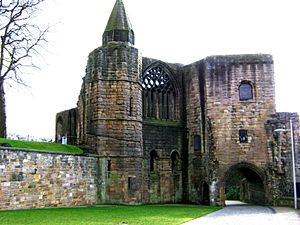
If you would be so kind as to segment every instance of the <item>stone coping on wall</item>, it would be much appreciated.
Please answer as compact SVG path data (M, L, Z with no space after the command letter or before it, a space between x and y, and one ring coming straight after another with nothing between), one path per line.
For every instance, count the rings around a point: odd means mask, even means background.
M83 154L75 154L62 152L58 152L45 150L26 149L21 148L7 147L0 147L0 150L17 151L29 152L36 153L48 154L59 155L66 155L75 156L79 156L94 157L92 156L87 155Z
M98 158L83 155L57 152L7 147L0 147L0 159L1 163L0 168L0 210L39 208L79 206L88 205L95 205L98 200L97 194L98 192L98 178L101 163Z
M25 149L20 148L6 147L0 147L0 152L1 150L6 151L14 151L30 153L34 153L49 154L56 155L73 156L85 157L96 158L108 158L106 157L113 158L132 158L132 156L122 156L118 155L118 156L111 155L107 156L103 156L95 154L84 154L86 153L80 154L74 154L62 152L56 152L44 150ZM134 156L136 157L134 158L144 158L142 157Z
M235 55L219 55L209 56L205 58L205 60L207 63L223 65L224 64L245 64L243 63L250 64L262 63L265 64L271 64L273 63L273 59L272 55L266 54L239 54Z

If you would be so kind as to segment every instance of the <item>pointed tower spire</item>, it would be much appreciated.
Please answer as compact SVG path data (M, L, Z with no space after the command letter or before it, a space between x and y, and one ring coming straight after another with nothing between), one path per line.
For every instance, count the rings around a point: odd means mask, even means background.
M106 27L102 37L103 39L103 45L105 45L113 41L121 42L130 43L134 46L134 33L131 27L131 25L128 17L126 13L124 5L122 1L123 0L116 0L116 2L112 11Z

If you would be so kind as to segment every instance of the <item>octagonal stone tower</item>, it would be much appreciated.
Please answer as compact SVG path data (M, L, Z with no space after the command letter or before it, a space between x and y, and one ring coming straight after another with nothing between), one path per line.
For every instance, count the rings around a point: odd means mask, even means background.
M142 59L137 48L133 48L134 42L134 33L132 29L123 4L122 0L117 0L110 17L103 35L103 46L96 49L90 53L86 69L86 75L83 79L83 83L78 103L79 126L78 141L80 145L85 147L90 153L97 153L100 157L100 174L101 179L100 190L100 202L104 203L137 204L141 203L142 171L142 158L143 154L142 141L142 87L140 81Z

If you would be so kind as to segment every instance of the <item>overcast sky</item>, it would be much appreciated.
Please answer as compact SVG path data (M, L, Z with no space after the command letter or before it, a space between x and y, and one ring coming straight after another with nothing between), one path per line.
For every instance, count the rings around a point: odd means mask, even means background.
M300 90L299 86L300 76L299 68L300 60L300 4L299 0L155 0L123 0L135 33L136 47L140 50L143 56L160 59L167 62L188 64L209 56L215 55L259 53L273 54L274 59L277 111L291 111L300 112ZM44 57L41 63L41 69L23 78L31 88L27 88L14 85L6 89L8 132L41 137L54 137L55 129L55 114L60 111L76 107L77 101L81 86L82 78L85 74L85 68L89 52L102 45L102 35L114 4L116 0L86 0L82 1L66 0L48 0L37 22L41 24L56 24L49 35L49 42L46 46L47 52L43 53Z

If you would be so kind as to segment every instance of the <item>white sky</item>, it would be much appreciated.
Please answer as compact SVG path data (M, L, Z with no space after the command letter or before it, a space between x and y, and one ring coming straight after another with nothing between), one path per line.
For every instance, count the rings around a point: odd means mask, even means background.
M272 54L274 58L276 90L276 99L277 111L300 112L300 103L298 99L300 91L299 80L300 73L298 67L300 60L300 0L152 0L123 0L135 33L136 47L141 51L143 56L155 58L169 62L188 64L211 55L262 53ZM49 35L49 42L46 47L48 52L44 54L44 59L40 70L31 75L27 75L24 79L31 88L27 88L14 85L6 90L7 123L8 132L41 137L54 137L55 127L55 114L60 111L75 107L81 87L82 78L85 74L85 68L89 52L102 45L102 35L114 4L116 0L86 0L82 1L66 0L48 0L38 22L42 24L56 24Z

